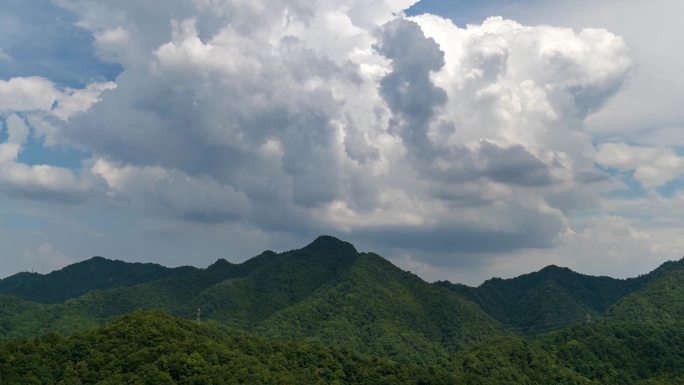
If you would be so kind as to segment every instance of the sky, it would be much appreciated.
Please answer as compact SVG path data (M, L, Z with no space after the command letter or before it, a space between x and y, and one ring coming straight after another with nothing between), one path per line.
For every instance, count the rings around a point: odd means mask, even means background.
M0 11L0 278L22 271L46 272L95 256L165 264L207 266L219 257L238 263L267 249L282 251L301 247L324 233L355 243L359 250L374 251L429 281L443 279L475 285L491 277L511 277L556 263L586 274L628 277L646 273L665 261L684 256L684 111L679 102L684 99L684 52L676 48L684 27L678 18L684 10L682 1L438 0L268 0L39 0L5 0Z

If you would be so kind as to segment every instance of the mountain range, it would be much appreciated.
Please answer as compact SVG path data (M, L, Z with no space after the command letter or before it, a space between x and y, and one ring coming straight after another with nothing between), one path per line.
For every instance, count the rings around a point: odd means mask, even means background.
M343 360L334 364L343 368L339 383L350 383L345 365L361 365L391 375L398 383L424 377L434 381L474 383L484 378L501 383L543 383L558 374L557 383L629 383L616 381L666 381L684 374L670 367L684 363L684 344L663 346L665 340L681 342L684 337L684 260L666 263L652 272L632 279L587 276L554 265L513 279L492 278L476 288L443 281L431 283L398 268L375 253L358 252L353 245L330 236L322 236L301 249L280 253L267 251L238 265L221 259L205 269L190 267L168 268L154 264L129 263L96 257L45 275L22 273L0 280L0 340L6 341L5 350L18 347L16 338L46 335L56 344L80 338L112 338L112 330L126 327L126 322L158 323L193 334L198 333L195 319L222 339L247 338L268 351L275 344L297 356L303 350L323 351ZM662 359L644 365L635 346L654 341L649 351ZM610 352L598 353L611 345L624 356L612 357ZM405 365L412 374L393 372L398 364ZM626 368L622 357L636 360ZM532 368L518 360L537 362ZM0 352L0 370L3 374L3 356ZM95 351L102 349L98 344L90 346ZM311 368L302 363L303 373ZM433 367L426 373L420 367Z

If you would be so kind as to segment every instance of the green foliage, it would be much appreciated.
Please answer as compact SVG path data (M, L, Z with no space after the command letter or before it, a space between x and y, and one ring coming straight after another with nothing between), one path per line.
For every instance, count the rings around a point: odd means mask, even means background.
M415 275L400 270L375 254L362 254L355 265L339 280L315 292L306 299L275 314L267 319L256 328L257 332L271 337L295 339L307 339L329 343L376 355L387 356L397 360L408 360L412 362L425 362L447 355L479 340L484 336L503 334L496 322L471 303L441 288L427 284Z
M684 260L667 264L665 269L658 271L657 278L640 290L624 298L611 308L608 315L611 319L629 322L658 323L667 323L679 321L684 319Z
M52 332L67 334L80 330L93 327L98 324L89 317L65 306L40 304L13 297L0 295L0 341L15 338L22 336L42 334Z
M589 378L593 378L604 384L630 384L656 377L684 375L684 322L658 324L654 323L628 322L607 320L596 323L590 323L542 336L535 341L538 346L557 357L564 365Z
M667 263L648 275L628 280L585 276L556 266L510 280L492 279L476 289L444 282L429 284L372 253L358 253L351 244L329 237L321 237L303 249L278 254L268 251L239 265L220 260L206 269L182 268L154 279L156 268L129 279L113 279L107 287L100 278L68 283L56 298L87 289L87 293L60 303L40 303L0 294L0 340L14 339L0 346L0 384L386 384L487 384L647 385L684 383L684 260ZM546 334L541 333L549 327L561 328L573 320L578 325ZM586 315L603 316L599 322L581 323ZM196 308L202 308L203 322L186 321L195 317ZM88 273L82 266L63 271ZM43 289L36 289L35 296L40 297Z
M40 320L61 319L66 326L57 331L67 333L92 324L102 324L137 309L158 309L187 318L194 318L199 307L204 319L212 319L235 328L274 338L319 341L363 352L391 357L404 362L424 362L447 355L492 334L501 334L502 330L493 319L472 303L449 291L427 283L414 275L403 271L375 254L361 254L350 244L331 237L320 237L302 249L279 254L266 252L240 265L235 265L221 260L206 269L188 269L178 274L142 284L105 290L95 290L57 306L39 306L30 312L20 313ZM30 335L46 330L33 324L12 321L0 339L22 335ZM70 323L66 315L78 316L79 322Z
M279 342L246 335L232 334L212 325L201 325L168 316L160 312L139 312L131 314L104 328L66 338L55 335L13 341L0 347L0 378L4 383L19 384L39 383L45 384L300 384L451 384L459 379L446 368L400 365L387 359L373 358L344 350L327 348L302 342Z
M65 337L55 334L16 340L0 345L0 382L11 384L343 384L452 384L479 385L560 384L564 385L679 384L684 377L684 321L662 325L606 321L582 325L528 340L512 336L492 338L452 355L417 365L402 363L382 355L368 355L341 348L332 348L320 342L269 339L227 329L210 322L199 323L169 316L159 311L136 311L102 328Z
M358 260L359 254L351 244L337 240L331 237L320 237L305 248L280 254L270 253L256 259L264 259L253 268L248 270L243 276L223 281L201 292L193 302L193 307L201 307L204 313L209 317L245 327L262 321L274 313L306 298L319 289L332 282L341 279Z
M583 275L564 268L549 266L539 271L510 279L493 278L476 288L442 281L436 283L475 302L489 314L512 329L525 335L533 335L583 322L588 315L595 319L601 317L609 307L625 296L644 286L659 275L659 271L637 278L623 280L606 277L598 277Z
M95 257L90 259L44 275L35 273L22 273L0 280L0 294L10 295L41 303L59 303L97 289L104 289L134 285L139 283L153 281L191 268L170 269L156 264L128 263L121 261L114 261L99 257Z
M596 384L592 380L563 365L563 362L534 343L518 337L505 337L489 341L485 344L478 345L459 354L455 362L459 363L458 367L462 371L465 384L495 384L499 385L508 384L512 385L525 384L561 384L565 385Z

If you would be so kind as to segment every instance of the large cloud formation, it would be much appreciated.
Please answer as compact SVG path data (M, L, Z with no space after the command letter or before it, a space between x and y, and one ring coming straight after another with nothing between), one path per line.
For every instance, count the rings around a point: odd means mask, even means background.
M158 216L204 223L238 223L267 232L294 232L305 237L328 231L384 246L420 251L430 263L450 263L429 257L430 253L501 253L554 246L570 231L568 217L597 203L599 195L615 186L610 176L595 167L597 152L582 122L617 92L634 66L624 40L603 29L573 30L548 26L528 26L496 17L462 28L437 15L401 16L412 0L357 1L227 0L164 1L160 1L124 2L61 0L59 4L79 15L79 26L93 33L95 49L101 60L120 64L123 70L114 83L95 83L82 90L60 88L43 78L18 78L0 82L0 110L8 117L9 139L0 145L0 184L2 190L62 200L104 199ZM28 128L47 142L77 148L91 155L80 170L22 164L16 160ZM643 173L643 181L651 184L668 178ZM599 155L615 149L602 146Z

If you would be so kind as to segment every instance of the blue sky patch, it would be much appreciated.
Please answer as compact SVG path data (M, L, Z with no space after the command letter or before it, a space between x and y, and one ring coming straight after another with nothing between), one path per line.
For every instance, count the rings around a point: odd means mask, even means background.
M0 143L4 143L8 139L9 135L8 134L6 121L3 116L3 119L0 120Z
M96 58L92 47L93 37L89 32L75 26L76 16L48 1L4 0L0 12L0 47L12 59L0 61L0 79L22 76L38 76L47 78L63 86L79 88L94 81L113 80L122 70L121 65L102 62Z
M74 169L80 168L84 159L88 158L88 154L80 151L72 147L62 146L44 146L42 140L38 139L31 135L29 139L18 156L18 161L28 165L46 165Z
M519 19L519 16L524 15L524 9L534 4L539 2L539 0L526 0L522 1L506 0L484 0L480 1L474 0L422 0L406 10L406 14L410 16L426 13L435 14L450 18L453 22L460 26L471 24L480 23L488 17L495 16L500 16Z

